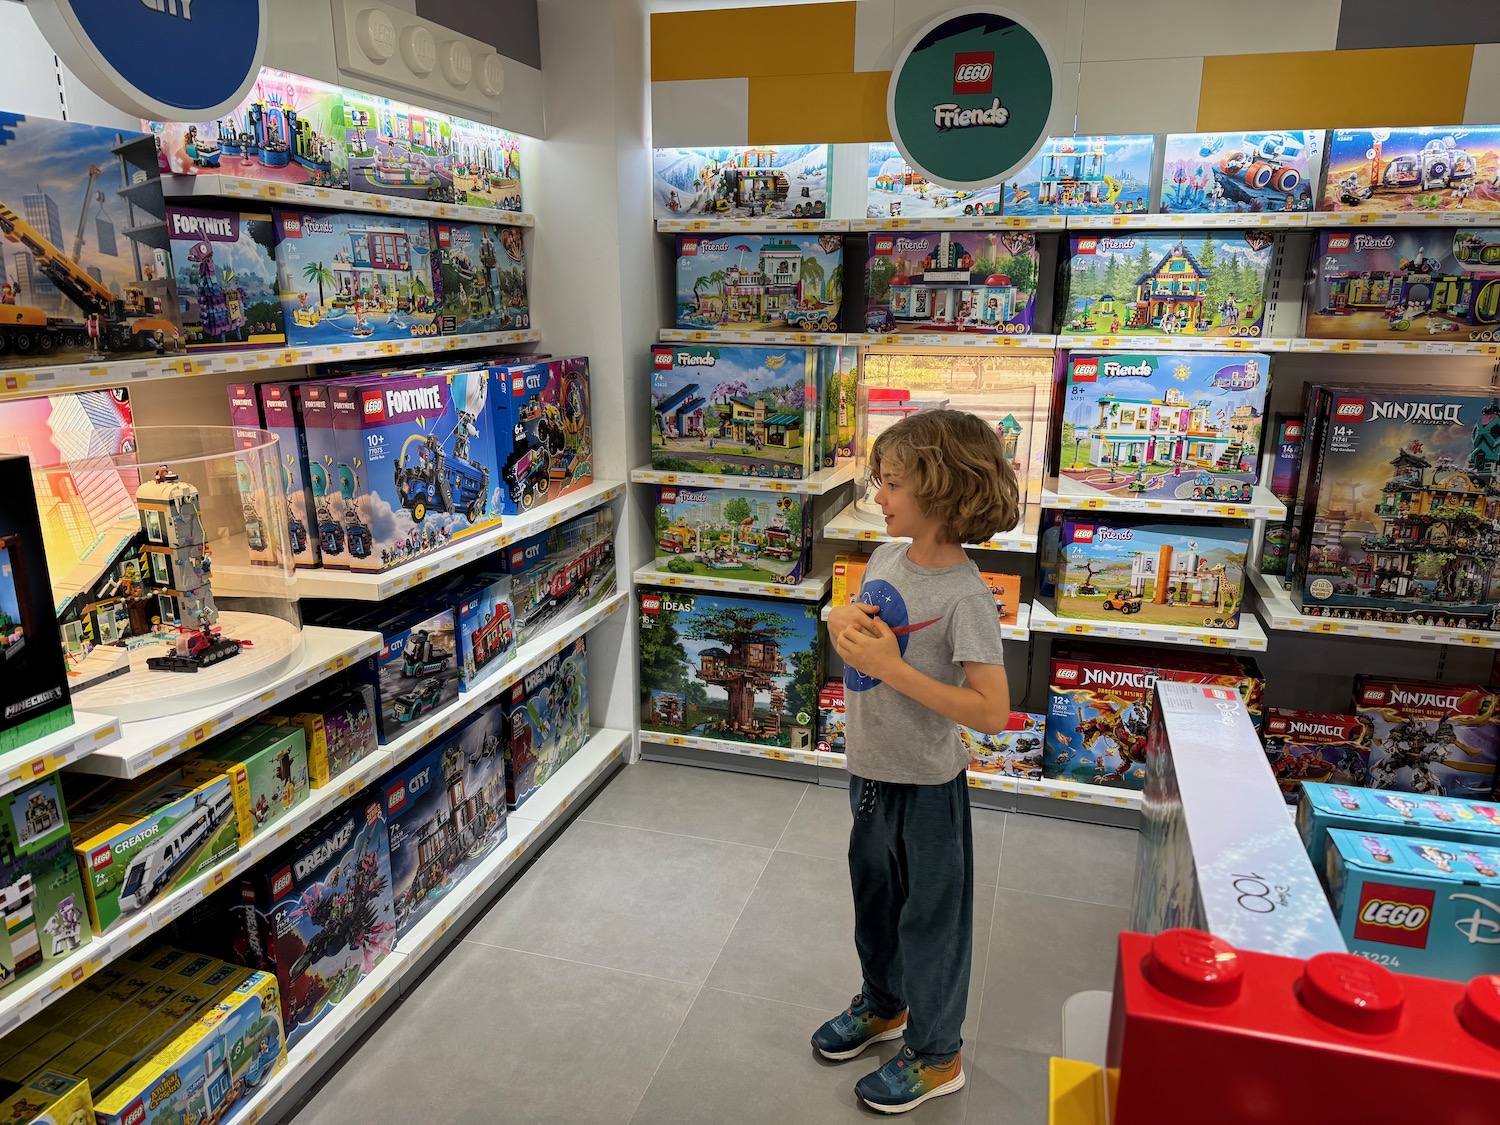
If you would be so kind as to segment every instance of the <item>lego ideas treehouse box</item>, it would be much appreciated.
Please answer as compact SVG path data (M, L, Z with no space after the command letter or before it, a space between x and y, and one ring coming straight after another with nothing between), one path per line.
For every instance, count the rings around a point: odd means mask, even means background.
M747 596L712 595L677 589L642 589L637 590L640 619L641 724L644 731L808 750L812 749L818 694L822 683L822 625L817 604Z
M662 148L653 150L653 192L655 215L658 219L691 218L704 215L720 217L823 218L829 206L831 145L802 145L693 148Z
M972 332L1011 335L1032 332L1038 273L1036 235L1025 231L904 231L869 234L864 327L869 332Z
M1247 132L1168 134L1163 153L1160 212L1169 213L1218 214L1276 212L1301 212L1314 210L1316 180L1321 166L1324 132L1320 130L1266 130Z
M1007 215L1108 215L1145 213L1149 208L1155 149L1154 135L1122 135L1116 136L1048 137L1037 157L1015 174L1006 186L1003 211Z
M530 328L525 254L521 227L433 220L432 225L433 274L436 305L442 334L466 334L518 330Z
M190 208L167 206L168 233L186 343L190 350L210 351L254 347L283 347L286 339L276 271L274 224L270 213Z
M692 574L760 582L796 584L802 581L810 562L812 542L812 506L800 494L713 488L697 489L674 485L657 487L655 569L673 574Z
M738 232L712 236L679 235L676 247L676 327L686 329L725 329L739 331L837 332L844 282L842 234L752 234Z
M1329 211L1433 211L1437 210L1500 211L1500 125L1464 125L1408 128L1333 129L1330 133L1321 209Z

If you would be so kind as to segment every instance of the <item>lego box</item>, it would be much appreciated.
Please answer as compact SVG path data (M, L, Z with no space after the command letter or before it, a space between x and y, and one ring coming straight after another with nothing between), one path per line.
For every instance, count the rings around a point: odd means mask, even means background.
M327 692L320 691L299 700L300 706L288 707L288 720L302 727L305 737L311 788L316 789L326 785L346 769L375 751L378 745L376 690L371 683L335 687Z
M1500 804L1429 795L1411 796L1395 792L1342 785L1307 782L1297 813L1297 827L1310 856L1320 864L1326 849L1327 831L1337 827L1351 832L1417 836L1459 844L1500 848Z
M506 515L530 509L535 503L554 500L593 482L591 392L588 357L571 356L522 365L502 365L489 368L492 385L489 396L497 463L503 483L499 501Z
M296 398L291 384L231 384L229 391L232 400L254 394L258 399L263 427L278 438L277 452L287 501L287 531L293 559L297 568L317 568L321 561L317 531L317 514L308 479L307 446Z
M1334 129L1330 133L1321 209L1372 211L1500 210L1500 188L1495 187L1500 171L1500 126L1466 125L1407 128Z
M460 690L469 691L487 668L503 665L515 655L516 627L510 577L504 574L492 575L487 574L458 589L454 603L455 631L461 655Z
M1354 684L1355 713L1372 723L1369 786L1376 788L1481 800L1488 797L1494 784L1500 745L1500 695L1477 685L1397 679L1359 675Z
M1169 213L1217 214L1312 211L1315 207L1315 188L1322 161L1324 130L1263 130L1244 132L1169 134L1165 141L1162 170L1160 212Z
M85 892L73 848L59 776L53 773L0 797L0 872L0 904L5 909L6 927L0 938L0 989L8 986L42 964L68 955L90 941Z
M869 234L865 315L866 332L970 332L1009 335L1030 333L1033 329L1039 263L1035 234L1024 231L900 231Z
M452 151L449 158L456 194L455 202L464 205L516 212L523 210L521 164L519 140L516 134L489 125L458 118L451 118Z
M1350 715L1273 708L1267 708L1262 732L1264 748L1287 804L1296 805L1302 800L1303 786L1311 782L1358 787L1368 782L1372 725L1368 719Z
M905 218L994 216L1002 213L1005 185L1000 184L973 190L956 190L929 181L909 165L893 142L873 142L868 145L866 187L866 217L871 218Z
M387 98L344 90L342 105L349 188L354 191L426 201L452 203L456 201L453 172L448 159L451 143L451 123L446 115Z
M1262 542L1261 573L1269 575L1285 575L1288 566L1290 550L1290 528L1293 521L1299 470L1302 456L1305 428L1302 416L1278 414L1274 418L1271 432L1275 443L1269 485L1272 492L1287 508L1288 516L1281 521L1267 520Z
M546 627L563 622L613 597L617 589L614 535L614 511L609 507L585 513L511 546L501 555L504 567L511 577L511 597L516 619L517 644L525 644Z
M1006 184L1004 208L1005 215L1108 215L1145 213L1149 207L1156 139L1153 135L1123 135L1115 136L1048 137L1038 155Z
M18 1125L88 1125L95 1120L89 1084L81 1078L47 1069L35 1073L23 1083L22 1087L0 1103L0 1119Z
M812 505L798 494L716 488L702 489L661 485L657 488L655 569L674 574L691 574L759 582L797 584L805 577L812 556Z
M498 332L530 328L526 262L521 227L433 220L432 227L433 267L437 310L443 334Z
M829 680L819 692L816 733L817 737L816 749L821 752L845 753L846 709L843 679Z
M960 736L971 757L969 771L1025 778L1035 780L1042 778L1043 743L1046 715L1012 710L1005 731L992 735L979 733L963 726L959 727Z
M309 795L309 782L305 728L288 723L268 725L258 723L220 738L196 754L186 767L206 779L220 774L229 778L241 847L247 846L254 837L286 816Z
M719 217L823 218L829 205L831 146L805 144L774 146L687 148L661 148L653 150L653 194L655 214L658 219L688 218L705 215Z
M211 351L255 347L280 348L286 341L275 262L275 228L270 213L188 208L167 206L168 231L185 338L189 350Z
M589 737L589 713L585 638L579 638L560 654L555 655L517 681L505 694L503 725L506 753L505 783L508 803L513 807L519 805L571 758Z
M379 654L366 660L362 666L363 682L376 686L379 706L377 714L380 743L385 744L400 736L407 726L442 706L457 700L459 692L459 675L456 659L455 621L452 608L410 607L398 611L379 626L385 641Z
M678 235L676 250L676 327L687 329L728 329L738 331L837 332L843 285L843 237L839 234L737 234L720 236Z

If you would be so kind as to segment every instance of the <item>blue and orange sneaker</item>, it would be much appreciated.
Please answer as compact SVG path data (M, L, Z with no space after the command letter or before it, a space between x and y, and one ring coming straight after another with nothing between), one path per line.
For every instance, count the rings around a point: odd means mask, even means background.
M878 1017L871 1010L863 993L854 996L845 1012L827 1021L814 1032L811 1039L812 1044L824 1057L834 1060L845 1060L859 1056L871 1043L900 1038L905 1031L907 1014L905 1010L891 1018Z
M967 1083L959 1054L940 1064L926 1060L909 1047L904 1047L896 1056L856 1084L856 1095L869 1107L879 1112L893 1114L910 1111L933 1098L960 1090Z

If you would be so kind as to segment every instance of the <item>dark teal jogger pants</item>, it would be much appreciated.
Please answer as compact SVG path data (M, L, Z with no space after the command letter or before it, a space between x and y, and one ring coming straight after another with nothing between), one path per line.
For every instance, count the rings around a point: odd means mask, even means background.
M889 1018L908 1008L905 1043L918 1053L942 1061L961 1049L971 968L974 896L972 827L966 774L961 773L949 783L938 785L891 784L851 777L850 800L854 815L848 853L855 912L855 940L864 978L863 992L875 1014Z

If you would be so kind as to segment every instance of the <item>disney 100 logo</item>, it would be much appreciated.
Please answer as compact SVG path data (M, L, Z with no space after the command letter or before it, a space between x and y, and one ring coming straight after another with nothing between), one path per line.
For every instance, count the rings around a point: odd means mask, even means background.
M1470 944L1500 945L1500 905L1480 896L1462 893L1456 893L1449 896L1450 902L1468 901L1476 904L1473 913L1466 917L1455 917L1454 925L1467 939Z

